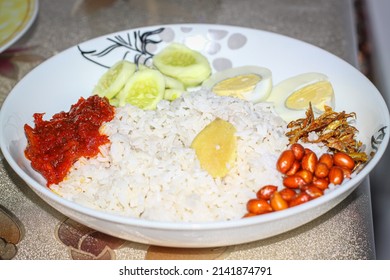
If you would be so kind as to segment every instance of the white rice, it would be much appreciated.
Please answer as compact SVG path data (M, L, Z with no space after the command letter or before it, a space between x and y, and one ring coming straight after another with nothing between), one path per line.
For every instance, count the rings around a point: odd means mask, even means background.
M264 185L273 184L281 186L282 177L275 167L278 156L287 147L286 124L273 110L272 105L265 103L253 104L236 98L220 97L206 91L201 91L185 94L174 102L161 101L156 110L145 111L129 105L117 109L114 119L103 126L101 131L109 136L111 143L101 147L101 154L95 158L89 159L81 158L74 166L65 180L58 185L52 185L51 189L63 197L89 207L108 212L151 220L197 222L238 219L246 213L246 204L248 200L255 197L255 192ZM217 117L232 123L237 131L237 160L227 176L222 179L213 179L206 171L202 170L194 152L190 147L192 140L203 128Z

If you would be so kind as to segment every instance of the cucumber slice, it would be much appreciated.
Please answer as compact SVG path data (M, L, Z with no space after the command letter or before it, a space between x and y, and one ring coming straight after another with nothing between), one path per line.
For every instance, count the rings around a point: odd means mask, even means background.
M163 75L159 71L145 68L134 73L130 78L122 90L119 94L119 106L123 106L128 103L138 107L145 110L152 110L156 108L158 102L163 99L165 88L165 80Z
M153 63L157 69L166 75L174 78L180 81L187 87L197 86L210 76L211 72L211 68L207 58L200 53L189 48L182 44L176 43L172 43L154 56Z
M165 90L164 97L162 97L166 100L172 101L176 99L181 96L181 95L185 90L184 84L178 80L168 76L164 75L165 81Z
M115 107L119 107L119 101L120 101L118 97L118 94L117 96L111 99L109 99L110 106L111 105Z
M151 68L150 67L146 65L141 63L142 64L138 64L138 70L153 69Z
M165 100L172 101L180 97L184 91L179 90L175 89L165 89L164 95L163 99L164 97Z
M110 99L114 98L120 91L124 86L131 75L133 75L136 70L136 66L135 64L125 60L120 60L122 61L117 62L102 75L99 80L93 91L93 93L101 97L106 97Z
M174 78L164 75L165 82L166 84L166 88L169 89L175 89L184 91L185 89L184 84L180 81Z

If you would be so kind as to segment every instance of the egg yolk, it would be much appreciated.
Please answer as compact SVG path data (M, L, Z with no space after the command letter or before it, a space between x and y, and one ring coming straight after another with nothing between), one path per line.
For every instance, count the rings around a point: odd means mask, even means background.
M261 76L254 74L247 74L243 75L240 75L226 79L216 84L211 90L216 94L222 96L232 96L240 98L244 98L243 94L253 91L258 83L261 81Z
M331 101L333 94L333 89L331 83L327 81L320 81L313 84L308 85L299 89L294 92L286 99L285 104L287 108L291 109L300 110L307 109L311 101L313 107L317 108L319 110L324 111L324 105L330 105L329 102Z

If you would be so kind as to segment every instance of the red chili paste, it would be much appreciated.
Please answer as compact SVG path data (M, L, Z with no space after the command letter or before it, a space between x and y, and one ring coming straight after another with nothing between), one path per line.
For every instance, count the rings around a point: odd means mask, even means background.
M87 99L80 98L76 104L72 105L69 112L61 112L54 115L51 120L47 121L43 120L43 113L35 113L34 116L35 129L26 124L24 128L28 143L25 152L26 158L30 160L32 167L43 175L47 181L47 186L53 184L57 184L63 180L74 163L81 157L95 157L99 152L99 146L109 142L108 136L100 134L99 129L102 124L111 120L114 116L115 109L111 106L106 98L102 98L94 94Z

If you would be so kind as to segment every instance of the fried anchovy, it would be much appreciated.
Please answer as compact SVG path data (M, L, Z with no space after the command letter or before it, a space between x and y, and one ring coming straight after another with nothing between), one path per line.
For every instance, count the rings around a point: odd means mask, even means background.
M354 112L350 113L343 111L338 113L333 111L331 107L325 105L325 112L316 118L315 117L310 103L306 113L306 117L290 122L287 127L290 129L286 134L289 139L290 144L296 143L300 140L309 143L322 143L334 152L339 151L343 152L349 155L357 162L366 162L368 158L366 154L360 150L362 146L362 142L356 140L357 129L351 125L348 119L351 118L356 119L356 115Z

